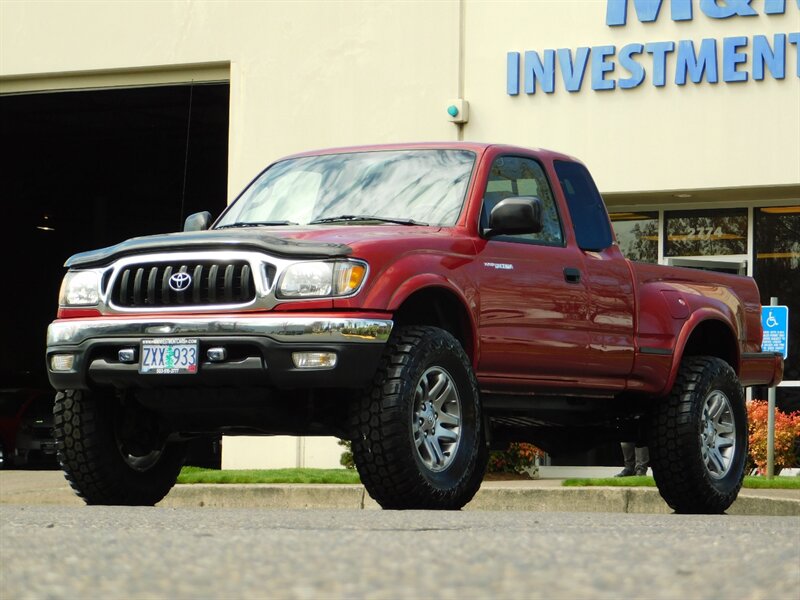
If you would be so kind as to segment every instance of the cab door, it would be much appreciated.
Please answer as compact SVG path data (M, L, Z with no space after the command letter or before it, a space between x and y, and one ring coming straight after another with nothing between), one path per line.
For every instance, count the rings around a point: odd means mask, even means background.
M634 333L635 295L630 268L615 242L605 205L586 167L579 163L555 160L554 166L567 206L577 245L582 255L581 277L587 287L588 297L586 330L589 337L589 346L581 364L574 366L588 378L595 380L601 388L622 389L633 367L634 355Z
M501 156L495 158L490 170L484 195L481 217L481 231L487 226L489 212L502 199L514 196L536 196L543 202L543 230L537 234L505 235L479 240L477 250L475 280L480 282L479 328L480 350L477 373L482 389L502 391L522 387L529 389L575 385L577 375L575 365L585 361L590 342L586 327L589 303L587 286L576 274L582 268L582 256L579 248L566 245L563 225L548 179L541 164L532 158L516 156Z

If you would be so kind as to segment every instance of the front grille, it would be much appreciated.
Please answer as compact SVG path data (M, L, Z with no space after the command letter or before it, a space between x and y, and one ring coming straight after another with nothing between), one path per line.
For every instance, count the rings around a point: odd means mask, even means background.
M112 303L120 307L129 308L152 308L187 305L245 304L255 299L255 289L252 271L248 262L243 260L222 262L207 260L153 263L127 266L119 271L113 284L111 295ZM170 279L178 273L186 273L192 280L184 289L177 291L170 286Z

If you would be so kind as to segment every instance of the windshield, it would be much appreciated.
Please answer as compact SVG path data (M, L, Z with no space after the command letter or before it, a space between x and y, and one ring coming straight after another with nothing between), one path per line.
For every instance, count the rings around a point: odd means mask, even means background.
M272 166L252 183L224 215L216 227L254 224L303 224L341 220L350 223L365 223L373 216L378 221L450 226L455 224L460 213L475 158L472 152L460 150L406 150L363 152L304 157L282 161Z

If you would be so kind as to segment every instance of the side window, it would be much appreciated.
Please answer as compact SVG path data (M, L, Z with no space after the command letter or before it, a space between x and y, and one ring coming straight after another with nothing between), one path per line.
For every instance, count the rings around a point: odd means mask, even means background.
M542 201L543 231L533 234L505 235L494 238L503 241L514 241L554 245L563 245L563 233L552 192L542 167L535 160L521 157L505 156L496 158L492 165L486 187L481 215L481 229L488 226L489 214L494 206L505 198L517 196L536 196Z
M613 239L604 203L587 169L579 163L555 161L555 169L567 202L568 208L572 219L578 245L582 250L602 250L612 245Z

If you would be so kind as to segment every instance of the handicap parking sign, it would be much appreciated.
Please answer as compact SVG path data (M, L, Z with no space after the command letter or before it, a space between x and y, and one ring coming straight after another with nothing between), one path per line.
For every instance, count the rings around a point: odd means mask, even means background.
M788 306L762 306L762 312L761 319L763 332L762 347L762 352L772 352L781 354L785 360L788 355Z

